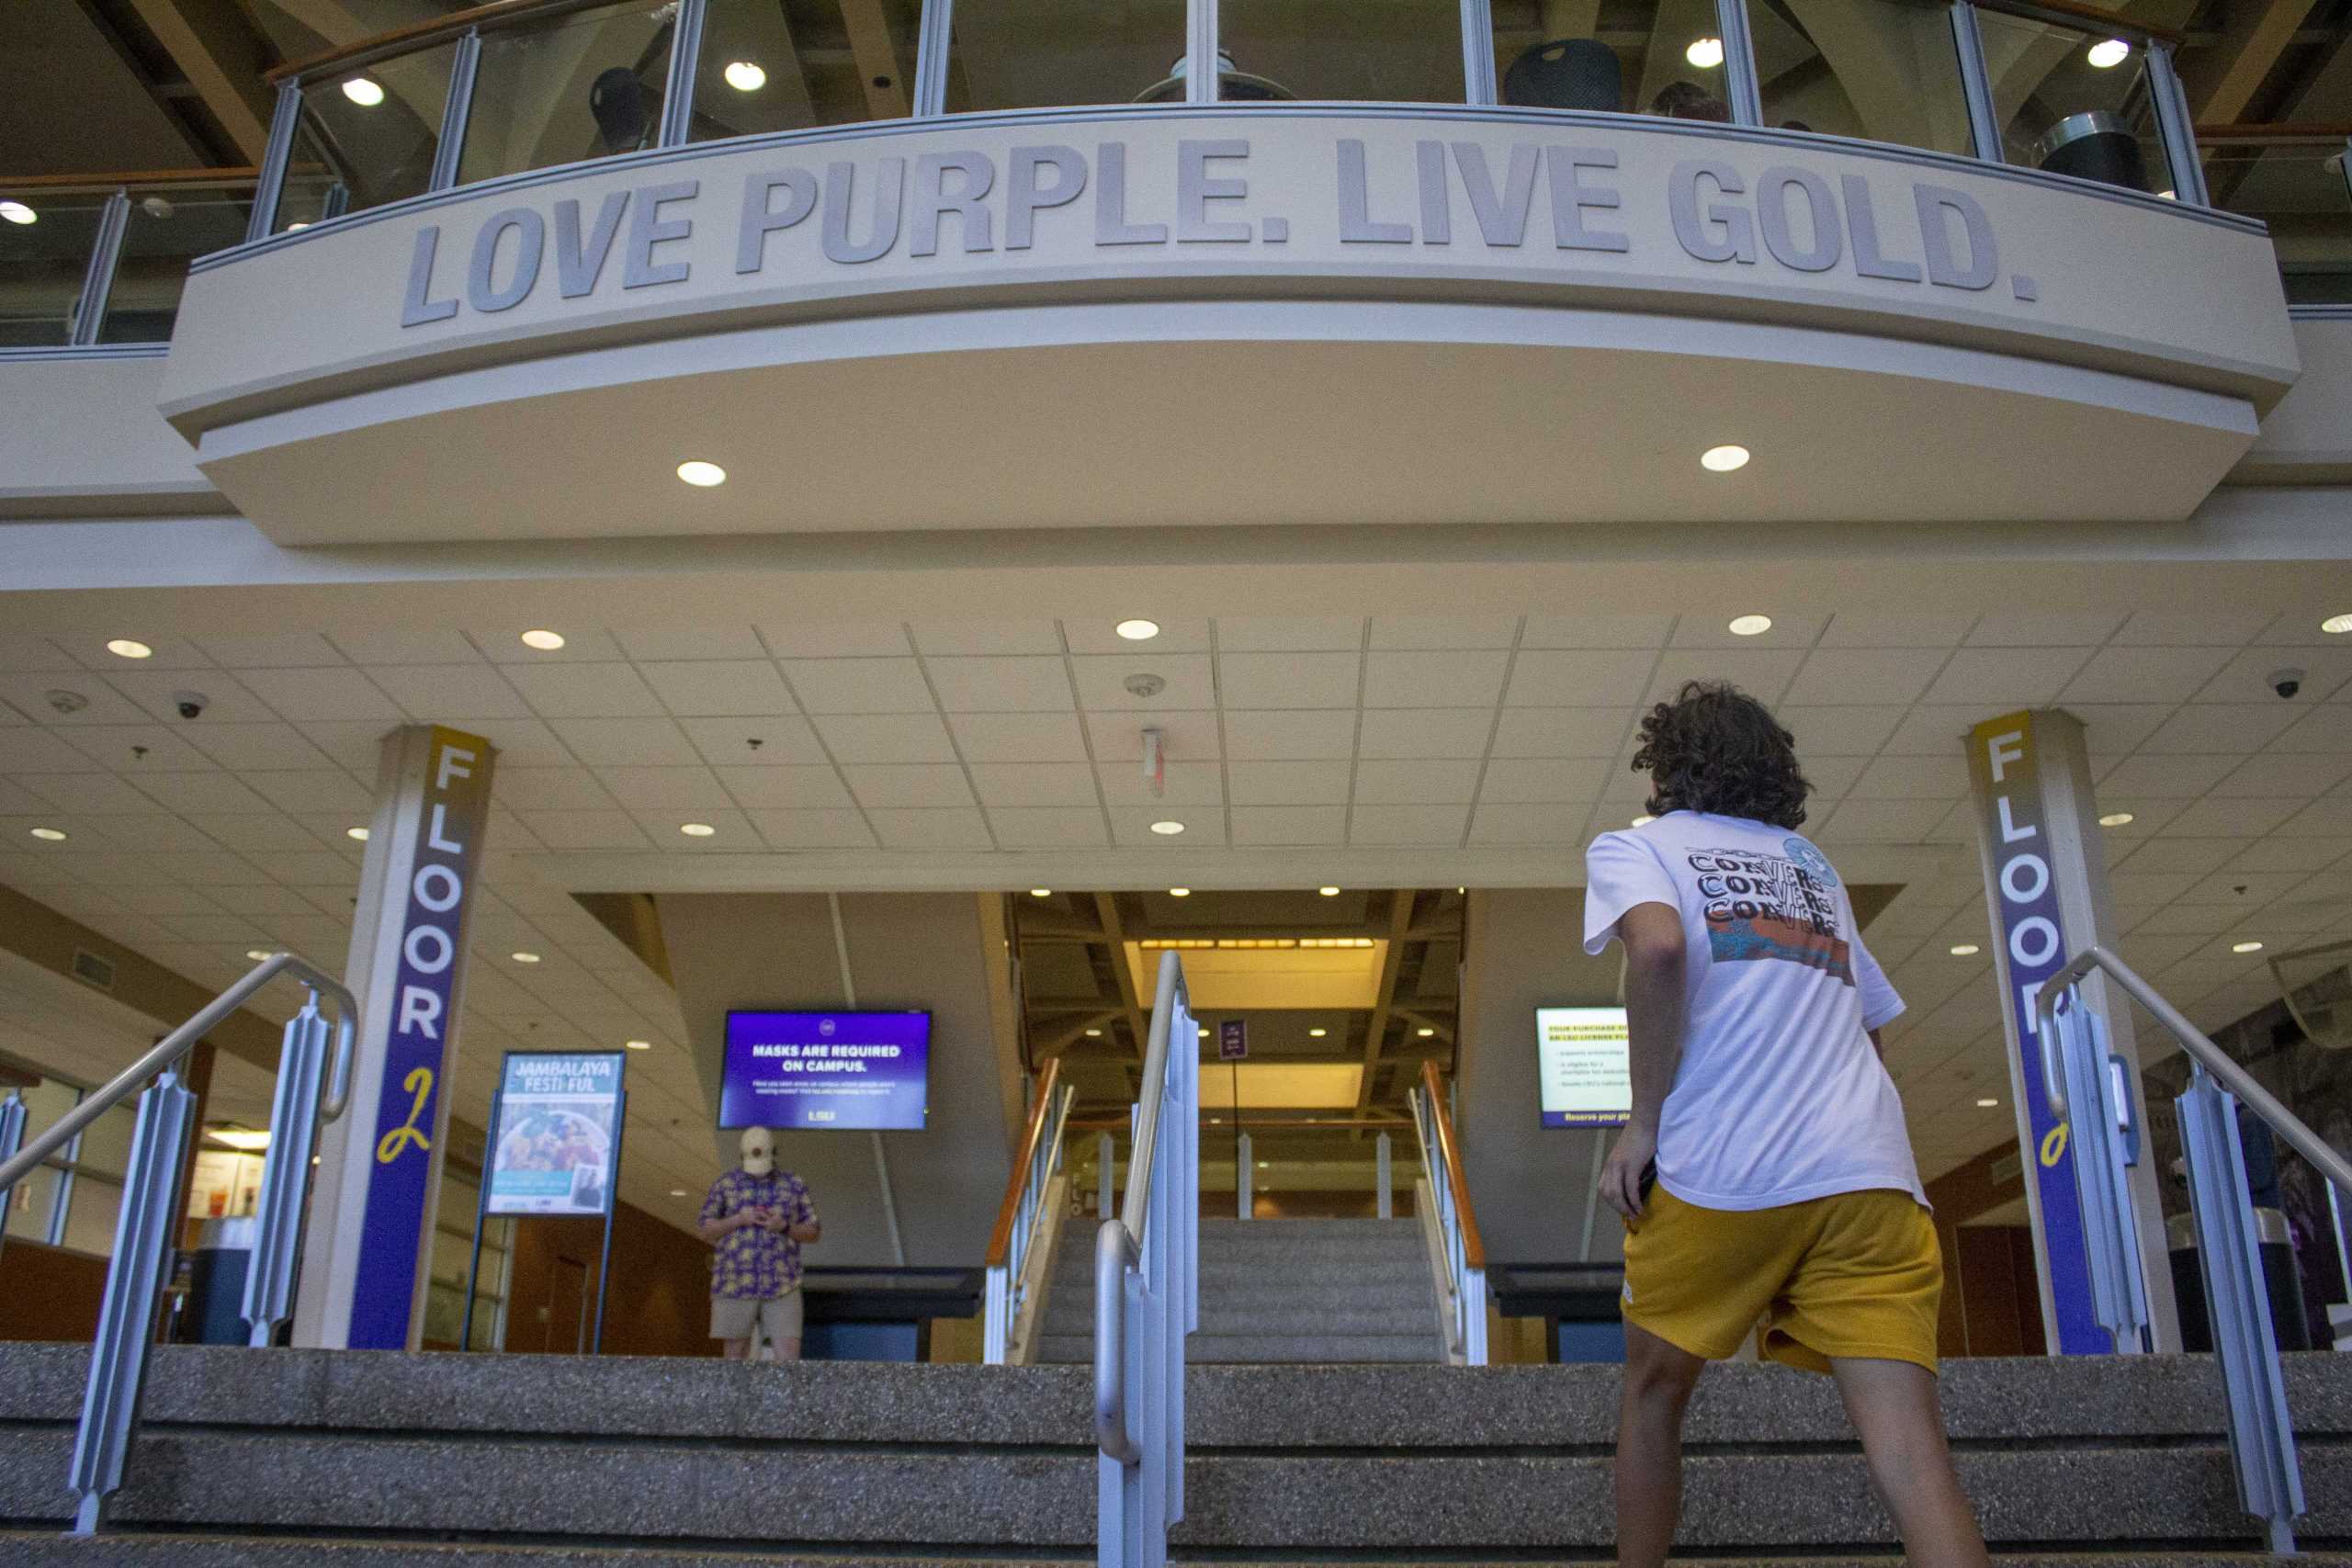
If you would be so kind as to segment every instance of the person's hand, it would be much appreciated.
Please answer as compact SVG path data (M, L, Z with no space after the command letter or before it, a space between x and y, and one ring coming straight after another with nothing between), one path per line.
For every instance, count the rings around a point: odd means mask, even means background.
M788 1223L783 1211L772 1209L764 1212L763 1227L772 1233L781 1234L787 1229Z
M1657 1153L1656 1130L1631 1122L1622 1132L1601 1169L1600 1196L1632 1226L1645 1216L1645 1208L1641 1189L1643 1174Z

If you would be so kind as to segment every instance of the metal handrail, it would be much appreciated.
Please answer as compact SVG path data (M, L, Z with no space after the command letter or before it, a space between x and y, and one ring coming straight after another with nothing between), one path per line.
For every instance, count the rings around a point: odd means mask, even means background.
M1053 1179L1061 1167L1064 1135L1075 1090L1059 1083L1061 1062L1058 1057L1047 1063L985 1258L984 1358L989 1364L1007 1364L1018 1339L1021 1314L1029 1294L1026 1286L1042 1235L1050 1247L1051 1228L1040 1224Z
M1465 1365L1482 1366L1487 1363L1486 1257L1442 1083L1434 1062L1423 1062L1422 1082L1408 1094L1423 1162L1432 1188L1432 1213L1425 1212L1424 1224L1433 1222L1444 1272L1440 1283L1442 1307L1450 1318L1447 1352Z
M340 1117L348 1102L358 1008L355 998L343 983L297 955L281 951L268 957L102 1088L86 1095L74 1109L0 1166L0 1190L12 1186L106 1112L130 1097L151 1077L173 1066L212 1029L242 1006L247 998L282 974L294 976L315 991L329 994L338 1004L332 1083L322 1109L321 1122L331 1122Z
M352 69L387 58L421 51L451 40L475 29L514 25L546 16L602 7L620 8L633 0L491 0L486 4L388 29L335 48L275 67L263 75L264 83L272 86L323 73Z
M2054 1116L2067 1116L2067 1094L2057 1049L2056 1010L2064 996L2095 969L2104 973L2177 1039L2189 1056L2336 1187L2352 1194L2352 1166L2238 1064L2111 952L2093 944L2046 980L2036 1000L2036 1026L2045 1092Z
M1039 1081L1037 1096L1018 1150L983 1261L991 1268L1007 1262L1016 1222L1030 1171L1053 1114L1062 1064L1060 1056L1050 1059Z
M1486 1264L1483 1240L1475 1214L1457 1138L1442 1089L1442 1081L1434 1062L1423 1062L1423 1089L1428 1098L1437 1147L1434 1152L1442 1164L1460 1229L1465 1264L1468 1268L1484 1270Z
M1139 1261L1147 1211L1153 1187L1154 1159L1160 1127L1172 1016L1182 984L1181 964L1172 952L1162 955L1128 1166L1129 1178L1119 1216L1104 1223L1097 1237L1094 1432L1101 1452L1125 1464L1135 1464L1140 1456L1128 1429L1124 1358L1125 1326L1125 1272Z

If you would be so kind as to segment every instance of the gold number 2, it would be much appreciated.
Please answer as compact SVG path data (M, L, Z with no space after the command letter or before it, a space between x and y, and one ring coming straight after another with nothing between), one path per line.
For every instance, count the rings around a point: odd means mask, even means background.
M403 1078L402 1085L413 1097L409 1117L402 1125L387 1133L378 1145L377 1159L379 1164L390 1164L412 1144L419 1149L430 1150L430 1139L417 1127L435 1082L432 1068L419 1065Z

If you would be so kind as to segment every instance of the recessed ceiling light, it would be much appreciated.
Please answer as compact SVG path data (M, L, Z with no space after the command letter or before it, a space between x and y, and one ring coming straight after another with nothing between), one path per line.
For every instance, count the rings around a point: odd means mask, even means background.
M2249 940L2233 943L2231 950L2233 953L2245 954L2262 951L2265 945L2264 942Z
M727 84L739 92L751 93L761 89L767 82L767 72L756 62L746 61L734 61L726 65L722 73Z
M1698 69L1712 69L1721 66L1724 57L1724 49L1721 39L1709 36L1695 39L1686 48L1685 54L1688 62Z
M2131 47L2126 41L2119 39L2107 39L2092 45L2086 52L2087 62L2096 69L2109 69L2120 64L2130 56Z
M1188 887L1170 887L1168 891L1170 896L1176 897L1187 897L1191 896L1192 890Z
M1631 819L1631 826L1634 828L1645 827L1657 819L1655 816L1645 814L1637 816Z
M207 1131L206 1136L229 1147L249 1153L265 1149L269 1145L270 1134L266 1130L234 1128L214 1128Z
M1173 836L1181 834L1186 830L1185 823L1171 819L1166 819L1150 823L1150 829L1153 833L1163 836Z
M1420 1038L1432 1038L1436 1032L1434 1029L1430 1027L1423 1027L1417 1030L1417 1036Z
M370 838L370 829L363 826L355 826L345 829L347 837L356 840L366 841Z
M1052 897L1052 889L1043 887L1036 887L1029 890L1031 897L1040 898Z
M385 94L382 85L365 76L356 76L342 82L341 89L345 96L351 102L360 107L368 107L379 106L384 101Z
M141 660L152 657L153 650L149 645L133 639L119 638L108 641L106 645L107 651L126 659Z
M687 822L680 825L680 832L685 836L696 838L707 838L715 835L717 829L713 825L698 822Z
M1957 957L1964 957L1977 955L1982 950L1980 944L1969 943L1952 945L1949 951L1951 955Z
M1148 640L1159 636L1161 628L1158 623L1146 618L1131 618L1118 623L1114 628L1117 636L1124 639L1138 641Z
M669 1195L673 1198L685 1198L689 1195L686 1190L679 1189L672 1189Z
M0 201L0 219L17 225L28 225L37 221L39 216L32 208L17 200Z
M29 829L31 836L46 841L64 841L69 836L64 830L44 826Z
M1317 1027L1309 1029L1308 1035L1312 1038L1322 1038L1328 1035L1328 1029Z
M309 222L305 220L290 221L287 226L287 232L301 231L311 226Z
M1327 885L1317 887L1319 896L1329 897L1338 896L1341 890L1339 886Z
M275 955L267 949L253 949L246 952L245 956L250 960L257 962L265 961Z
M1997 1107L2000 1102L1997 1098L1979 1098L1975 1102L1977 1107L1981 1109L1988 1109Z
M562 649L567 641L561 634L547 628L532 628L520 634L520 639L526 647L542 651L554 651Z
M1725 473L1735 471L1744 467L1750 461L1751 454L1747 448L1735 444L1725 444L1710 448L1702 455L1701 461L1703 468L1713 472Z
M2098 818L2098 826L2109 828L2113 828L2127 825L2135 820L2134 813L2127 811L2118 811L2106 814Z
M677 477L685 483L700 488L711 488L724 483L728 477L726 470L717 464L702 460L689 460L678 464L676 470Z
M625 1048L633 1051L644 1051L651 1049L651 1042L640 1040L629 1040L625 1042Z
M2321 623L2321 630L2325 634L2339 635L2352 633L2352 613L2330 615Z
M1742 637L1751 637L1759 636L1772 628L1773 622L1768 615L1750 614L1736 617L1727 623L1727 630L1733 635Z
M1084 1031L1086 1037L1092 1038L1102 1038L1102 1031L1098 1028L1090 1028Z
M541 954L530 952L517 951L511 954L513 961L519 964L535 964L541 962Z
M1208 1029L1204 1026L1200 1026L1196 1028L1196 1036L1204 1038L1208 1033Z

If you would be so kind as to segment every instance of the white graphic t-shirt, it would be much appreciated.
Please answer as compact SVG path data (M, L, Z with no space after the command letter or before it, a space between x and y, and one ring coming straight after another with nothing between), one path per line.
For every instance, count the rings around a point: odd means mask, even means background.
M1902 1189L1925 1204L1898 1094L1865 1032L1892 1021L1905 1007L1860 938L1848 893L1823 852L1794 831L1747 819L1677 810L1639 829L1605 833L1589 848L1584 950L1600 953L1631 908L1650 901L1679 909L1686 937L1687 1019L1680 1063L1662 1111L1657 1156L1659 1184L1685 1201L1717 1210L1757 1210L1867 1189Z

